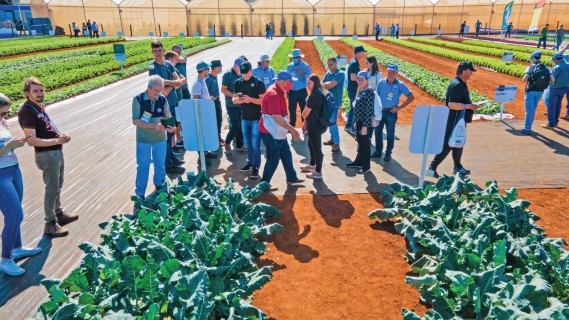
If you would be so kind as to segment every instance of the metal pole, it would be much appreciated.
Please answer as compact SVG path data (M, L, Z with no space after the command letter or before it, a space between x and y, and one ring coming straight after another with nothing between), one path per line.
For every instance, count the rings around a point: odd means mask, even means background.
M122 19L121 8L120 10L120 5L121 4L117 5L119 14L119 18L121 27L121 32L124 38L124 35L125 37L124 31Z
M374 32L374 36L375 34L375 26L376 20L375 22L376 16L376 10L375 12L376 6L377 4L373 6L373 18L372 22L373 20Z
M343 20L343 28L345 28L345 0L343 2L343 16L342 14Z
M281 26L283 25L284 19L284 0L281 0ZM284 30L284 34L281 33L282 36L286 35L286 30Z
M494 7L495 2L492 2L491 12L490 19L488 26L488 36L490 33L490 29L492 28L491 26L492 18L494 11L493 9Z
M221 22L220 7L220 0L217 1L218 7L218 20L220 27L220 31L221 29Z
M521 6L518 18L517 26L516 30L518 30L520 27L521 11L522 13L523 7L523 0L521 0ZM517 34L517 31L516 32Z
M405 13L406 1L404 0L403 3L403 15L402 22L400 27L400 31L402 35L403 34L404 22L405 17Z
M157 33L156 24L156 20L154 7L153 0L151 0L152 9L154 22L154 26L155 32L154 31L155 37Z
M465 0L463 0L461 14L460 23L462 24L463 19L463 15L465 3Z
M432 13L430 33L432 34L433 32L434 17L435 5L436 4L433 4L433 8Z
M253 29L254 31L253 22L253 12L252 5L250 5L250 16L251 24L250 31L250 35L253 36Z
M418 187L423 187L426 169L428 154L430 147L430 141L432 136L434 117L434 112L432 107L430 108L429 109L429 114L427 128L426 137L423 150L423 155L420 175Z
M548 12L548 14L547 18L546 23L549 23L550 13L553 2L554 1L550 0L550 4Z
M190 36L189 33L189 25L190 27L189 15L187 7L189 4L189 2L186 6L185 4L185 11L187 23L187 30L186 30L188 34L185 36L189 37Z
M313 35L315 35L315 30L314 25L315 15L314 11L315 13L315 7L316 6L312 5L313 9L312 16L313 16L312 27L313 31Z
M82 6L84 13L85 23L87 22L87 18L84 4L84 0L81 0L82 4Z

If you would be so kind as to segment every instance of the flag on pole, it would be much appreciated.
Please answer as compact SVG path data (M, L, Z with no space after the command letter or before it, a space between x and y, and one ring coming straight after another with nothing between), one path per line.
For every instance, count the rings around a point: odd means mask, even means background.
M528 31L537 31L539 22L546 0L540 0L535 6L531 22Z
M502 29L506 29L509 23L510 16L511 14L514 1L512 0L511 2L506 5L504 12L502 25Z

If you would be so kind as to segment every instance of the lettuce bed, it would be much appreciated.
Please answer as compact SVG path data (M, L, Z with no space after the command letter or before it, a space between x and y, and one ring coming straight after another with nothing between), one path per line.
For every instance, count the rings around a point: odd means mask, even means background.
M530 202L518 198L516 189L511 189L501 194L495 181L487 183L486 189L480 191L470 179L462 180L459 176L453 177L443 176L435 185L418 188L413 188L397 183L391 185L395 194L383 193L387 197L386 208L369 213L369 218L384 221L397 218L396 230L407 238L411 251L407 251L406 259L417 276L407 276L406 281L421 292L421 300L432 308L423 318L408 310L403 310L404 320L434 319L569 319L569 252L563 248L566 244L564 240L547 238L540 227L534 223L539 218L528 209Z
M277 73L282 70L286 70L288 65L290 62L289 53L290 55L294 47L295 42L294 38L286 38L277 49L271 58L270 65Z
M266 243L257 240L256 236L268 236L278 233L283 226L276 224L266 224L266 219L281 215L276 208L262 203L256 204L252 202L269 184L263 183L254 188L245 187L239 191L234 191L229 180L225 186L220 186L203 172L185 182L180 178L177 186L165 185L163 190L145 199L134 197L135 207L132 215L121 215L113 217L113 221L100 225L109 231L102 235L103 241L98 245L84 243L79 246L86 254L79 267L63 280L45 280L41 282L49 291L50 300L41 305L37 319L257 319L265 319L266 315L251 304L251 294L272 279L271 267L256 267L254 259L266 252Z
M3 40L0 49L0 57L4 57L8 56L52 50L79 47L88 45L101 44L111 42L125 41L125 39L121 37L82 38L56 37L44 37L40 38L32 38L13 40Z

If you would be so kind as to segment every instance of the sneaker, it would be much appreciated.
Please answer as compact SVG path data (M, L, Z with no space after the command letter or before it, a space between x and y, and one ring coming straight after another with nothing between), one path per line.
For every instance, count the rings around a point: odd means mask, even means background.
M332 152L335 152L340 151L340 145L338 144L333 144L332 147Z
M173 158L173 164L176 166L180 166L186 163L185 162L184 160L180 160L175 158Z
M308 165L300 168L302 173L313 172L315 170L315 166Z
M169 167L166 168L166 172L168 173L175 174L180 174L184 172L185 172L185 168L184 168L180 166L174 166L176 165Z
M9 260L1 260L0 263L0 272L3 272L11 276L19 276L23 274L24 274L25 270L17 265L12 258Z
M318 173L314 171L311 172L306 175L307 178L314 179L322 179L322 173Z
M381 153L379 153L376 151L374 151L371 155L370 157L373 158L379 158L381 157Z
M323 145L333 146L334 144L333 140L331 140L323 142Z
M205 152L205 158L208 159L216 159L217 157L217 155L212 153L213 152Z
M49 222L45 223L44 230L44 234L49 236L56 237L63 237L68 235L68 231L64 228L59 225L56 221L51 221L53 222Z
M59 212L61 213L57 213L56 216L58 224L62 226L72 222L78 220L78 215L70 215L63 212Z
M454 167L453 172L455 174L463 175L467 175L471 174L471 171L466 169L462 167Z
M521 132L521 133L525 135L531 135L532 132L528 130L523 129L519 131Z
M183 155L185 153L185 149L181 149L177 147L173 147L175 148L172 148L172 153L175 155Z
M549 126L545 124L542 124L541 127L547 129L551 130L555 130L555 127L553 126Z
M358 174L365 174L371 171L371 169L369 168L367 169L359 169L357 173Z
M350 127L346 126L344 129L346 132L351 133L351 131Z
M306 180L299 179L297 179L293 181L289 181L288 180L287 185L290 185L302 183Z
M19 259L35 255L41 252L43 248L39 247L31 248L27 248L21 247L23 248L14 249L11 251L11 255L12 259L16 260Z
M384 161L391 161L392 159L391 154L386 153L384 157Z
M244 145L240 147L235 148L239 151L244 152L248 151L247 150L247 149L245 145Z
M224 146L225 152L230 153L232 151L231 146L231 144L229 143L224 143Z
M440 178L440 176L436 170L437 169L435 169L431 167L429 167L426 173L426 175L432 177L436 178Z
M357 164L353 162L348 164L347 163L346 167L351 168L361 168L361 165Z
M247 172L253 169L248 163L247 165L241 168L240 171L243 172Z
M184 144L182 139L181 141L176 142L175 146L178 147L184 148Z
M255 168L253 168L251 173L250 178L254 179L258 179L259 177L259 169Z

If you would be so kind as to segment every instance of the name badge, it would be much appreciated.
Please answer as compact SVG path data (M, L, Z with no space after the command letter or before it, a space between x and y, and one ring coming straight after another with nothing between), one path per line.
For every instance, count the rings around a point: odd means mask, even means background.
M144 123L145 122L149 123L151 118L152 118L152 114L150 112L146 111L142 114L141 119Z
M387 95L386 99L390 101L391 101L393 100L394 96L393 92L389 92Z
M270 78L268 77L264 77L264 82L265 84L269 84L270 82Z

